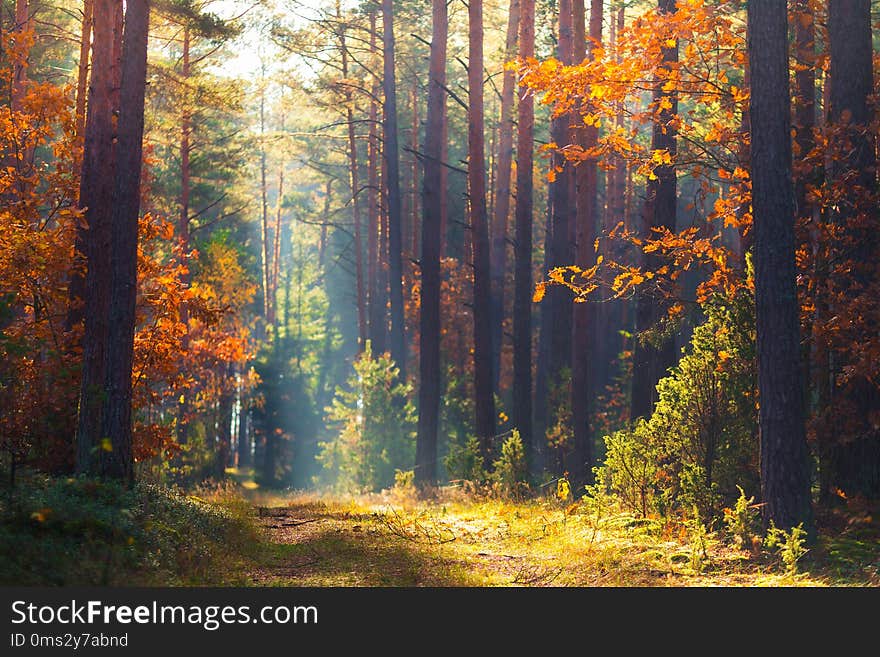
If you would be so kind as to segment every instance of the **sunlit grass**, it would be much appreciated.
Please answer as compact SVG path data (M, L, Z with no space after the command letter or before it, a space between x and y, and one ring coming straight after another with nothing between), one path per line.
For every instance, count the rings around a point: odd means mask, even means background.
M787 575L776 556L760 549L749 551L737 549L725 535L709 532L702 546L695 545L683 523L635 517L612 504L603 509L590 500L564 506L552 498L524 501L468 497L455 490L442 490L429 500L395 491L381 495L341 497L312 493L260 494L258 503L269 509L280 509L299 520L313 518L307 538L298 538L296 526L289 532L269 529L272 541L293 541L274 555L283 563L285 554L312 557L286 573L279 564L257 571L258 583L319 586L423 585L458 586L789 586L880 585L876 572L880 546L849 548L851 566L843 578L839 563L847 563L840 551L851 544L825 537L825 544L836 545L837 565L826 558L827 548L821 548L822 559L805 558L801 572Z

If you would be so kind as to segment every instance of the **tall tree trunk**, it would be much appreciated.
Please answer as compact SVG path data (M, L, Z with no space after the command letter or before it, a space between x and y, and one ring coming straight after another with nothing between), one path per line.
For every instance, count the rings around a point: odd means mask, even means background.
M561 286L551 286L543 303L547 304L546 312L541 316L548 321L542 323L540 337L546 357L547 388L538 387L535 394L544 395L565 384L567 390L566 370L570 375L572 326L572 302L570 292ZM560 152L554 151L552 161L555 171L555 179L550 183L549 196L551 212L545 261L547 270L572 264L575 254L572 248L573 209L575 202L573 169ZM559 0L557 59L568 66L572 63L573 39L572 0ZM560 148L571 143L570 132L571 115L554 118L551 123L551 138ZM539 417L547 415L547 424L552 424L551 414L560 411L548 404L546 413L538 413ZM545 428L540 422L541 438ZM549 400L558 404L559 399Z
M489 233L486 200L483 83L483 0L470 0L468 5L469 19L468 98L468 188L471 230L473 242L473 273L474 371L475 431L481 447L484 468L490 469L492 461L492 442L495 432L495 416L493 391L491 321L490 307L491 283Z
M115 185L112 214L112 243L108 340L103 435L109 437L111 450L102 450L102 475L128 481L133 480L132 423L132 365L136 314L138 225L140 210L140 193L149 16L149 0L129 0L126 4L123 41Z
M415 480L421 487L435 484L441 375L440 370L440 306L441 200L445 194L441 179L443 126L445 114L445 98L447 35L447 8L445 0L432 0L432 33L425 141L422 160L424 168L423 183L421 258L420 344L419 355L419 409L416 453Z
M359 193L358 152L355 131L352 94L350 86L345 86L345 92L346 114L349 148L348 147L353 221L354 225L354 246L357 305L359 346L362 351L367 335L364 278L363 275L363 264L362 237ZM345 34L345 26L341 26L340 37L342 76L344 80L348 80L348 53ZM337 1L337 17L341 22L341 9Z
M71 304L80 321L84 321L82 366L76 467L78 472L95 475L101 474L101 432L109 325L109 294L111 275L111 215L113 206L116 132L114 114L118 106L118 64L113 60L117 51L116 14L122 11L122 0L96 0L94 11L93 67L85 132L85 144L80 191L80 207L85 208L85 226L78 229L76 250L85 256L85 275L84 284L71 280Z
M22 108L22 101L26 92L28 59L26 57L21 60L16 62L14 67L10 99L10 107L13 112L20 112ZM21 34L30 29L29 3L28 0L15 0L15 21L14 32Z
M604 299L597 309L597 324L596 333L597 343L594 347L596 358L595 376L591 379L596 382L595 388L596 394L602 394L608 384L612 383L614 376L614 366L618 356L622 350L620 331L624 328L623 317L628 301L619 299ZM606 235L619 223L625 221L627 164L626 159L616 156L611 156L611 164L615 167L606 173L606 211L601 222L601 234ZM625 15L623 7L610 11L610 25L609 44L617 62L621 60L621 50L618 46L620 40L618 36L625 30ZM619 242L612 243L608 240L601 240L600 245L600 252L607 261L623 262L625 255L624 250ZM616 130L625 126L624 108L621 102L617 107L614 123Z
M593 394L596 336L595 308L592 303L574 303L573 316L571 400L574 442L573 457L569 472L576 491L592 479L593 452L590 417ZM596 254L594 247L597 221L597 160L591 156L575 168L576 194L576 263L585 269L593 265ZM574 40L574 62L581 62L587 55L585 33L585 15L584 0L573 0ZM603 0L592 0L590 12L590 42L589 57L593 56L593 43L601 47L602 33ZM598 140L598 127L587 126L577 130L572 136L585 151L596 147Z
M517 151L514 255L515 261L513 336L514 377L513 390L513 414L514 424L519 431L527 451L531 473L540 472L540 452L537 439L532 430L532 320L532 224L534 101L530 89L520 84L517 129ZM534 56L534 39L535 5L534 0L521 0L521 8L519 34L519 56L522 61Z
M750 113L753 140L751 152L754 226L755 230L754 251L756 304L762 500L765 520L785 529L804 523L812 528L809 464L804 425L804 413L801 380L797 293L795 284L794 223L788 58L788 21L785 1L749 2L748 12L751 83Z
M379 83L377 78L373 78L369 114L368 173L368 224L367 247L368 252L369 330L372 352L379 355L386 351L385 337L387 332L386 311L387 302L383 277L380 277L379 244L380 209L379 204L379 159L380 155L378 125L378 105ZM378 60L376 29L377 13L373 10L370 14L370 51L372 59Z
M276 213L273 232L273 247L272 268L270 284L270 295L273 308L272 315L273 333L272 338L277 347L280 340L279 331L279 314L276 307L277 301L278 282L280 269L281 239L283 224L284 169L283 161L279 166L278 179L278 195L276 205ZM282 115L282 131L284 121Z
M226 383L218 401L217 418L217 453L215 465L215 479L222 480L226 475L225 470L230 464L230 459L232 440L232 415L234 396L233 391ZM232 369L230 364L221 366L221 373L228 382L231 378Z
M674 162L677 152L677 132L674 121L678 111L678 95L676 90L664 91L666 81L661 73L657 78L653 94L655 117L651 147L653 151L667 151L672 159L672 164L660 164L653 171L655 178L648 181L643 220L643 239L649 239L652 234L651 228L664 228L675 232L676 223L677 182ZM634 346L631 418L650 417L656 399L656 385L675 361L675 340L665 339L658 347L644 340L644 333L654 328L664 316L668 301L644 292L637 299L636 328L638 338ZM667 71L674 70L674 64L678 62L678 42L676 38L674 46L662 48L663 66ZM657 0L660 14L669 16L677 11L676 0ZM660 258L652 254L644 257L644 268L649 271L656 270L661 264Z
M879 240L877 234L877 208L869 201L877 192L876 137L871 127L876 115L871 99L874 90L871 9L870 0L829 0L828 31L830 50L830 91L829 120L840 132L837 145L845 154L832 158L830 176L833 184L847 187L847 194L836 206L831 218L839 227L845 241L843 248L849 250L842 257L852 262L847 271L849 281L838 283L840 302L848 304L873 303L870 290L877 285L877 261ZM831 484L850 496L861 495L871 499L880 498L880 433L876 419L880 414L880 393L874 380L860 372L843 386L832 388L832 406L846 405L853 423L846 440L837 439L830 449ZM832 354L832 380L852 360L848 345L843 345L841 354ZM876 333L876 326L867 330Z
M178 227L182 272L181 277L183 286L189 288L191 281L189 266L190 240L190 139L192 124L190 97L184 99L181 120L181 140L180 144L181 178L180 214L178 220ZM178 443L183 444L187 441L189 406L188 396L185 392L180 398L178 405L177 436ZM184 25L181 79L185 89L188 89L191 68L190 55L191 37L189 25ZM190 341L189 330L189 314L187 304L184 300L180 305L180 320L184 327L182 342L182 351L184 355L188 353ZM261 138L261 173L263 212L263 229L265 232L266 216L265 193L265 153ZM261 137L263 130L263 97L261 94L260 117ZM265 249L265 235L263 243ZM264 264L264 277L266 272Z
M91 42L94 0L84 0L82 13L83 15L81 27L80 48L78 67L76 102L75 111L77 136L82 135L85 127L86 97L89 69L89 55Z
M513 147L515 72L511 69L505 69L503 74L497 155L495 161L496 166L495 181L495 201L491 235L491 272L492 278L491 315L493 355L492 366L494 390L498 390L500 377L501 357L504 334L505 305L504 300L507 260L508 225L510 212ZM510 0L505 47L505 61L512 61L516 56L520 15L520 0Z
M237 467L242 468L251 465L251 447L248 428L249 418L249 402L245 390L245 377L247 373L247 362L239 363L239 383L237 392L238 398L238 421L237 452Z
M395 70L395 42L393 28L393 18L392 0L382 0L383 22L384 70L383 80L384 86L384 106L383 110L384 132L384 152L387 176L386 183L388 211L389 269L390 284L389 288L391 321L390 350L392 358L399 369L399 379L406 382L406 346L404 328L404 311L403 288L400 179L399 166L398 127Z
M411 92L412 118L410 150L412 154L411 167L411 243L410 252L411 258L416 259L419 253L419 218L420 214L418 186L418 168L419 128L419 112L418 79L414 74Z

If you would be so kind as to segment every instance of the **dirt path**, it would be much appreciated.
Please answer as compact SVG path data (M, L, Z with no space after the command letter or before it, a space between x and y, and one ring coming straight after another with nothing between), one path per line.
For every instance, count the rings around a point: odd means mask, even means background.
M259 524L264 530L269 543L269 554L265 562L248 574L254 584L264 586L423 586L549 585L553 583L561 572L559 567L532 556L499 550L493 539L503 538L508 529L504 522L493 524L451 516L441 519L422 513L406 512L387 507L380 510L357 510L317 503L294 503L287 506L257 507Z
M803 570L795 574L785 572L778 558L769 553L739 550L721 535L709 535L697 546L682 528L622 513L609 513L572 505L564 507L547 500L515 503L492 500L441 500L418 502L377 496L349 499L307 497L264 500L257 508L257 519L266 539L263 557L247 573L248 582L258 586L751 586L880 585L875 537L871 520L858 534L843 536L823 547L817 563L805 558Z

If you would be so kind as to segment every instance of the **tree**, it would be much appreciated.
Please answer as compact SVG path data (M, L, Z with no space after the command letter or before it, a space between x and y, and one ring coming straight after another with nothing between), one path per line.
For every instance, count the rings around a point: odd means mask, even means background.
M406 347L404 331L404 317L402 251L402 229L397 109L395 73L395 46L393 26L392 0L382 0L383 14L384 73L383 77L384 95L383 119L384 123L384 140L385 174L388 220L389 275L390 279L389 289L391 322L390 341L391 356L398 368L401 381L406 381Z
M570 475L577 488L582 483L590 483L593 457L590 415L592 396L592 382L596 380L591 371L595 366L596 324L593 303L574 303L573 314L571 401L574 445ZM576 263L585 268L591 266L595 255L597 200L597 162L595 157L590 157L578 165L574 171L576 186ZM584 0L573 0L574 34L574 63L582 62L586 54L585 21ZM589 51L591 58L594 47L601 47L603 4L602 0L592 0L590 12L590 45ZM597 146L598 128L592 124L576 131L573 136L586 153Z
M117 165L112 214L113 235L112 240L109 316L107 359L106 400L103 413L103 433L110 441L110 449L102 452L102 475L130 481L133 477L132 432L132 370L137 292L137 254L145 96L149 15L149 0L128 0L125 15L122 58Z
M829 175L832 185L841 195L831 206L830 221L840 231L842 240L836 247L836 259L845 263L825 286L833 291L828 316L829 334L839 333L832 318L839 315L847 327L842 340L838 339L831 361L834 365L830 375L837 383L831 393L830 405L837 408L842 421L827 425L824 430L836 433L834 444L823 451L827 485L842 490L847 495L860 494L872 499L880 498L880 435L876 419L880 413L880 395L871 366L859 363L853 347L875 333L876 316L873 312L880 275L876 263L880 240L877 236L877 164L875 132L871 126L877 119L872 105L874 92L871 4L868 0L831 0L829 4L828 31L830 58L830 86L828 118L833 130ZM830 437L822 436L823 444Z
M84 0L81 29L76 98L76 131L78 135L82 135L85 126L86 106L86 100L89 66L89 55L91 42L94 0Z
M671 38L672 45L665 45L662 50L663 65L658 70L653 95L655 110L651 147L652 153L661 153L663 161L655 167L647 183L646 198L643 214L643 237L648 240L653 229L665 229L673 233L676 228L677 176L673 161L677 153L677 131L678 95L675 90L675 72L678 61L678 39ZM636 312L636 331L639 335L634 349L631 415L633 419L650 416L656 397L656 383L675 362L675 343L665 336L650 341L645 333L655 327L665 312L664 299L652 298L644 294L638 298ZM658 12L669 15L676 12L676 0L658 0ZM647 268L654 271L661 266L660 259L648 254L645 258Z
M82 473L101 474L101 424L108 338L111 236L111 213L113 208L115 149L116 134L114 116L118 108L119 68L116 40L122 36L115 31L121 22L116 16L122 12L122 0L95 0L92 49L92 70L85 133L85 142L80 190L80 207L85 208L85 225L78 230L76 249L78 254L69 286L70 306L68 325L72 328L84 320L82 343L82 368L77 441L77 471Z
M800 363L798 304L795 281L793 192L788 61L788 21L785 1L777 0L772 2L751 2L748 7L748 46L751 70L750 116L752 132L751 161L756 311L762 501L765 521L787 530L802 523L812 530L812 518L808 453L805 435Z
M445 0L432 0L432 31L425 142L422 156L423 168L422 205L423 209L420 266L421 273L419 376L420 380L415 472L413 477L419 486L432 486L436 479L438 422L440 397L440 272L441 234L441 199L446 192L441 183L443 127L444 123L446 90L447 8Z
M492 363L493 385L497 389L499 385L502 347L504 340L505 300L505 287L507 263L507 249L511 194L511 181L513 154L515 71L506 67L503 73L497 152L495 160L495 200L491 231L491 253L490 264L492 283L491 298L493 359ZM505 60L510 61L516 58L520 13L520 0L510 0L505 44Z
M482 0L470 0L469 5L468 114L468 188L471 231L473 242L473 268L474 272L473 297L475 431L480 442L484 465L488 469L492 463L491 441L495 433L495 417L492 368L491 285L489 230L486 203L483 89L483 27Z
M571 365L572 327L572 305L570 295L559 286L549 289L546 300L541 308L541 318L535 392L535 430L539 439L543 439L548 426L552 425L552 416L560 417L568 396L551 399L550 391L567 388ZM558 147L552 152L551 171L549 177L549 212L544 251L544 269L549 270L569 265L574 260L574 170L562 151L570 142L570 127L572 116L568 113L561 113L552 119L550 128L551 140ZM558 4L558 26L557 59L564 65L572 65L573 41L572 0L560 0Z
M344 88L348 142L351 196L354 230L354 243L356 290L357 300L359 347L363 349L367 336L364 281L361 221L358 152L355 130L354 107L352 88L348 80L349 72L348 58L349 54L346 42L346 31L348 26L342 22L341 4L337 0L336 9L336 15L339 22L339 47L341 58L341 79L340 83Z
M532 287L532 223L534 104L533 96L527 86L521 84L517 128L517 159L514 254L515 260L513 339L514 361L513 408L514 424L518 430L526 447L530 470L534 473L540 471L540 449L537 444L537 437L533 435L532 398L532 323L531 319ZM521 0L519 39L519 56L522 63L534 57L534 37L535 7L534 0Z

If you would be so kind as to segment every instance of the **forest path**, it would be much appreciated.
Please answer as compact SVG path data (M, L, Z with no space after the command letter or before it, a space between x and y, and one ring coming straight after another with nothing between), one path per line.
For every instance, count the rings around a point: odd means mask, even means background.
M497 554L486 544L472 555L465 544L473 546L473 538L490 528L469 527L458 518L440 519L424 511L419 512L381 505L295 500L284 506L257 506L257 519L268 540L269 558L248 575L257 586L479 586L504 584L535 583L556 571L550 566L540 566L535 560L519 555Z
M576 505L564 507L550 500L523 502L466 499L417 501L392 495L340 498L303 494L288 498L254 498L257 519L266 539L265 555L245 576L255 586L712 586L821 586L830 583L823 572L786 575L774 559L738 550L719 540L707 539L704 548L695 546L690 537L628 514L595 515ZM860 584L877 585L875 577L859 575Z

